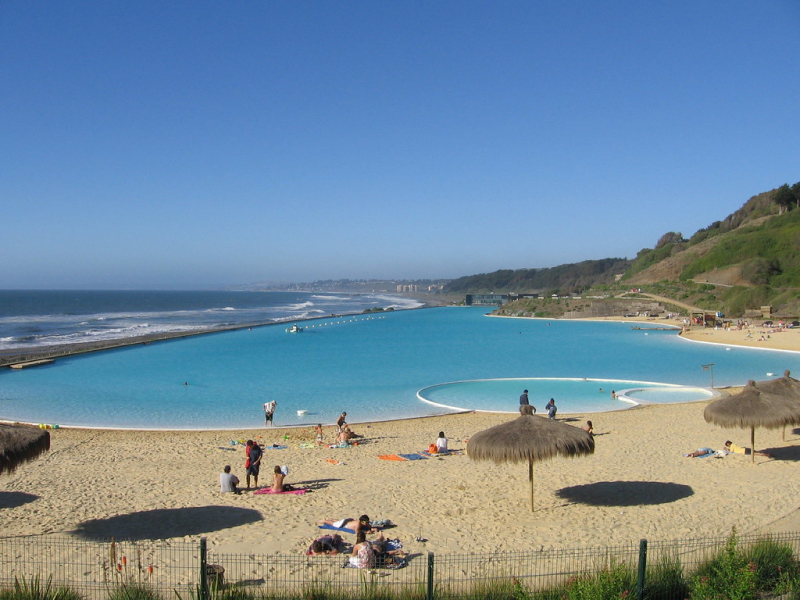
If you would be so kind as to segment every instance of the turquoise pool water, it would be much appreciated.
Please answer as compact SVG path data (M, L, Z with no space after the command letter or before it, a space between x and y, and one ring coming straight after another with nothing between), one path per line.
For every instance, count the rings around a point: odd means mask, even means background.
M276 425L330 423L344 410L352 423L438 414L450 410L419 400L418 391L443 383L493 379L508 380L481 397L463 396L440 403L465 409L517 411L519 395L527 384L532 402L539 408L552 396L556 399L560 414L608 409L609 396L598 388L643 388L649 385L617 381L709 387L711 374L700 367L713 362L716 386L744 384L748 379L765 380L767 373L800 372L800 354L692 343L679 339L676 332L631 330L631 322L588 322L490 318L479 308L441 308L390 312L382 315L334 318L306 322L303 333L286 333L284 324L193 337L63 359L50 366L0 372L0 418L65 425L144 428L251 428L263 424L262 403L277 400ZM522 379L545 378L549 383L523 383ZM589 384L585 392L574 385L585 378Z

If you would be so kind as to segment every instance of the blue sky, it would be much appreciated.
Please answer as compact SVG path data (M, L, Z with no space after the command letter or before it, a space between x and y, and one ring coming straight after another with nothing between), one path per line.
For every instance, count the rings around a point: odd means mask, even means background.
M751 196L800 179L800 47L796 44L800 7L796 0L622 1L283 2L221 1L132 2L72 0L33 2L0 0L0 253L0 288L123 288L199 289L254 282L352 278L451 278L505 268L537 268L606 257L632 257L670 230L689 235L736 210Z

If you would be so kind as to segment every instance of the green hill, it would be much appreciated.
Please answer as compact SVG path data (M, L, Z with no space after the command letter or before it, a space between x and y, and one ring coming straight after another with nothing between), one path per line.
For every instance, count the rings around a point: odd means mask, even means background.
M800 314L800 182L753 196L737 211L697 232L688 239L678 232L666 232L652 248L642 249L633 260L614 258L592 260L545 269L505 270L459 278L449 283L445 291L468 293L495 292L554 294L619 295L633 288L671 298L682 303L709 310L722 311L734 319L764 305L772 305L774 314L796 317Z

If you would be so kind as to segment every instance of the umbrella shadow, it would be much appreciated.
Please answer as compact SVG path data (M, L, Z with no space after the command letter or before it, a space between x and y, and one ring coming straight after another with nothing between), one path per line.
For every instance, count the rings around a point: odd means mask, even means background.
M796 461L800 461L800 447L794 446L785 446L787 447L767 448L762 449L771 455L775 460Z
M0 492L0 509L11 508L15 508L32 502L40 498L40 496L22 492Z
M579 503L594 506L632 506L665 504L689 497L694 494L693 488L684 484L644 481L608 481L563 488L557 492L558 497L574 503Z
M197 535L253 523L263 520L260 512L253 509L223 506L194 507L150 510L118 515L109 518L88 520L81 523L71 533L82 538L92 540L106 540L113 537L128 540L161 539Z

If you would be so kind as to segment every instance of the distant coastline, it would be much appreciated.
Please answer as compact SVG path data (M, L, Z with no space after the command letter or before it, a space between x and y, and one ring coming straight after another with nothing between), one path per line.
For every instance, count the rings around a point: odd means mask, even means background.
M305 317L280 321L260 322L223 326L200 328L189 331L164 332L88 342L79 342L41 347L24 347L11 351L0 351L0 368L16 364L22 364L47 359L54 359L100 351L109 350L197 336L270 326L283 326L290 322L307 322L345 315L365 314L365 310L360 312L334 314ZM413 308L393 309L391 310L414 310L424 308L440 307L449 304L442 298L439 302L429 294L397 293L393 296L412 298L421 302L422 306Z

